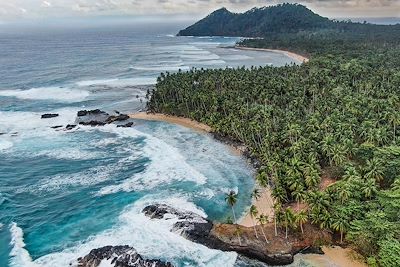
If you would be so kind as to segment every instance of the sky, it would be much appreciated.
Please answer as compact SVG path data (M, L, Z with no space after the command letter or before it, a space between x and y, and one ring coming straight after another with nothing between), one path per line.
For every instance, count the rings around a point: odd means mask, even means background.
M134 16L139 17L162 16L168 19L183 17L187 17L198 19L219 8L225 7L234 12L242 12L253 7L267 6L285 2L297 2L305 5L315 12L321 15L332 18L378 17L400 17L400 0L306 0L302 1L286 0L282 1L276 0L0 0L0 22L17 20L32 19L44 19L66 17L117 16Z

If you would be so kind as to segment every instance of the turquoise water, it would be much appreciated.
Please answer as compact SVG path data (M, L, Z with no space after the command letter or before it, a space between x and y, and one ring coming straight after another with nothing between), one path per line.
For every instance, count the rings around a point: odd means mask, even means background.
M192 67L232 67L244 65L286 64L291 60L281 54L238 51L221 47L235 44L236 38L196 38L171 36L183 25L164 25L144 27L131 25L115 28L68 29L54 32L48 29L26 32L0 28L0 78L0 216L0 266L63 266L74 265L77 258L88 253L91 249L107 245L131 245L146 257L168 260L178 266L233 266L238 255L210 249L193 243L169 231L172 221L151 221L141 213L142 208L151 203L166 203L180 209L195 211L214 220L224 221L231 213L224 200L224 194L232 190L239 191L239 199L235 209L241 215L250 204L249 196L254 184L252 177L253 172L244 159L236 155L209 135L167 123L136 120L134 128L118 128L114 125L94 128L82 126L71 131L55 130L50 126L75 124L77 110L97 108L111 112L115 110L132 113L144 107L146 91L161 71L187 70ZM41 120L40 115L46 112L59 113L59 117Z

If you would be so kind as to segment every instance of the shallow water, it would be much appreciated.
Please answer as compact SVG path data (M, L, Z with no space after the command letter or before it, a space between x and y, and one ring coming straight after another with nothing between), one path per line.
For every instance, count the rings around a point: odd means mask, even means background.
M240 191L236 210L237 214L243 214L250 201L248 197L254 185L253 172L244 159L234 154L226 147L207 135L179 126L161 122L137 121L134 128L117 128L114 124L96 128L82 127L69 131L51 129L51 126L75 124L77 110L97 108L108 111L134 112L144 107L146 91L161 71L187 70L193 67L229 67L272 64L281 65L291 62L289 58L281 54L234 50L221 47L234 44L238 38L197 38L172 36L182 25L152 25L143 32L143 26L128 25L116 28L67 29L62 31L42 30L22 33L0 28L0 134L0 212L0 266L66 266L95 248L107 245L132 245L145 257L158 258L170 261L177 266L234 266L237 254L212 250L189 241L169 231L172 221L151 221L140 212L149 203L166 203L178 208L197 212L214 220L224 221L231 213L224 201L224 194L230 190ZM61 114L53 119L40 119L44 112Z

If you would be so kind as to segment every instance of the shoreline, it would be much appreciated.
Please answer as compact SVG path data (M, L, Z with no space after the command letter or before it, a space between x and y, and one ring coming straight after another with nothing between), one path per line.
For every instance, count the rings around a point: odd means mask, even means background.
M160 113L155 113L139 112L137 113L129 114L129 117L133 119L137 119L155 121L160 121L167 122L179 125L198 131L209 133L211 132L211 127L205 124L192 120L188 118L181 117L168 115Z
M258 48L247 47L241 46L236 46L238 45L234 46L234 49L244 50L251 51L270 52L274 52L284 54L289 57L302 63L307 63L309 60L310 59L306 57L296 53L285 50L276 49Z
M155 121L160 121L167 122L179 125L198 131L205 133L211 133L211 127L205 124L192 120L188 118L181 117L168 115L160 113L156 113L138 112L139 113L129 114L129 117L133 119L137 119ZM252 201L252 205L255 205L259 213L259 214L263 214L268 216L268 220L271 222L274 215L273 200L270 188L268 187L260 190L260 196L256 201ZM246 214L238 219L237 224L247 227L253 227L254 225L253 221L248 210L245 210ZM231 144L222 140L217 140L222 142L236 155L245 156L244 151L245 151L244 147Z

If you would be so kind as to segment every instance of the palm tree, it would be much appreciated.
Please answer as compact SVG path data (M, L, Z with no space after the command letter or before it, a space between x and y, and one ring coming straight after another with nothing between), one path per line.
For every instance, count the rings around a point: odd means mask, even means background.
M337 231L340 231L340 242L343 243L343 233L347 230L348 226L348 222L347 218L341 216L339 217L333 218L332 228Z
M300 202L304 200L306 197L306 192L305 194L303 186L299 186L301 187L296 188L296 190L291 193L293 197L294 197L297 202L297 208L299 211L300 207Z
M264 225L268 222L268 216L263 214L261 214L257 219L261 226L261 229L266 242L269 243L269 242L266 236L263 227L264 229Z
M237 223L234 208L233 208L237 201L237 195L234 191L230 191L230 193L225 195L225 201L229 204L227 205L231 206L233 216L234 220L234 223Z
M302 234L304 233L303 227L303 223L304 225L308 220L308 216L305 210L301 210L301 211L295 214L295 219L296 223L298 223L300 227Z
M256 226L254 218L256 218L256 217L258 213L257 207L254 205L253 204L250 208L250 214L253 224L254 231L257 239L258 239L258 234L256 228Z
M261 196L260 190L257 188L255 188L252 193L252 197L256 200L258 200Z
M285 237L287 240L288 236L288 231L289 227L293 225L294 219L294 217L293 212L291 208L286 208L286 209L283 215L285 230Z
M365 178L369 179L370 177L378 182L379 182L383 179L383 175L384 171L382 165L383 167L383 163L380 159L376 158L374 158L370 160L367 160L367 164L366 169Z
M367 179L363 184L361 189L365 197L370 199L377 191L375 181L374 179Z
M282 206L280 202L276 202L274 205L274 228L275 236L277 236L278 235L277 230L278 216L279 218L282 214Z

